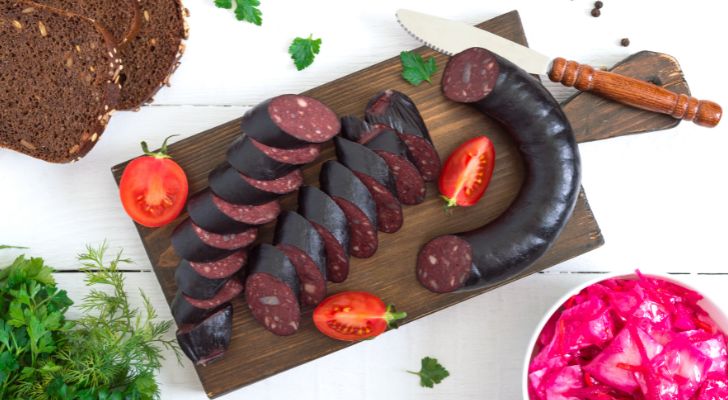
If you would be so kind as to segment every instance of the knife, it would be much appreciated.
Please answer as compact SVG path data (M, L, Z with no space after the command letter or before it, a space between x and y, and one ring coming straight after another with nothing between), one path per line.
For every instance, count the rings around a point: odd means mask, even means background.
M529 48L468 24L400 8L396 14L399 23L411 35L432 49L451 56L471 47L480 47L485 48L507 59L530 73L547 75L551 81L558 82L568 87L573 87L581 91L590 92L617 102L644 110L670 115L675 118L694 122L700 126L713 127L719 123L722 115L722 108L716 102L699 100L688 95L675 93L648 82L605 71L559 57L553 59Z

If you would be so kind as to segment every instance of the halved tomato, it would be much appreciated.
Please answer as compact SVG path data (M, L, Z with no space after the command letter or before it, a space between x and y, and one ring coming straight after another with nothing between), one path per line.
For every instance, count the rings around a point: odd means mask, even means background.
M492 176L495 164L495 150L491 141L486 136L479 136L465 142L452 152L446 161L439 178L439 190L448 207L461 206L472 206L480 200L489 184Z
M390 328L396 328L396 322L406 317L406 312L396 312L392 305L387 306L378 296L365 292L343 292L328 297L319 304L314 311L313 316L315 326L324 334L332 338L345 341L355 341L375 337Z
M186 175L182 169L167 153L167 138L164 142L159 152L149 152L146 142L142 142L142 148L145 155L135 159L126 166L119 185L121 202L126 212L135 222L148 227L159 227L167 224L175 219L181 212L185 205L188 194L188 183Z

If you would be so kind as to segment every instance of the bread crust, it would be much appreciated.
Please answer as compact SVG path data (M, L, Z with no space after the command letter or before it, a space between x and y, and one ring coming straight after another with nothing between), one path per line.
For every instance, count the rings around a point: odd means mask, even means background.
M146 39L145 23L154 23L151 18L148 8L149 2L154 2L165 1L170 3L178 17L180 24L174 27L172 35L175 39L176 52L173 57L169 58L168 66L161 67L159 72L162 78L156 80L160 82L144 91L144 93L133 96L128 93L133 89L138 89L138 83L134 82L135 76L130 77L131 83L122 82L122 88L121 99L118 110L125 110L138 111L141 106L152 103L154 95L164 86L170 86L170 80L171 76L178 68L186 48L185 42L188 38L189 34L189 27L186 18L189 17L189 10L183 6L181 0L137 0L142 17L141 27L137 36L134 41L130 42L127 47L122 50L122 57L126 60L130 59L129 54L134 51L139 51L147 46L146 40L153 40L156 38ZM132 61L124 61L131 67Z
M117 49L121 50L122 49L129 45L130 42L134 40L138 34L141 27L142 12L139 6L138 1L134 0L123 0L130 5L133 11L132 23L127 30L122 40L117 45Z

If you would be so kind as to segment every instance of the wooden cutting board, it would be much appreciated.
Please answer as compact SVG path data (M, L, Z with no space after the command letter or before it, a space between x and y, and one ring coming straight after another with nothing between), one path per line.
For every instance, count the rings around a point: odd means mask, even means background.
M469 107L446 101L440 92L439 84L447 57L421 47L415 51L426 57L435 56L439 71L431 83L414 87L401 80L399 58L393 58L304 93L324 102L340 115L354 114L360 116L368 99L381 90L391 88L404 92L414 99L426 121L440 155L443 159L460 143L473 136L486 134L494 141L497 155L495 175L484 199L475 207L455 210L451 215L446 215L435 184L429 184L427 200L420 206L404 207L405 225L397 234L380 234L380 248L375 256L366 260L352 259L350 278L345 283L330 285L330 292L361 290L373 292L409 314L406 323L483 293L484 290L438 296L421 287L415 279L415 261L418 250L427 240L446 233L453 233L481 226L503 212L518 192L523 176L522 163L513 143L501 127ZM234 321L232 344L224 358L206 367L198 367L197 371L208 396L215 397L351 345L332 340L318 333L312 323L310 310L304 312L299 333L289 337L278 337L266 331L254 321L241 298L234 301ZM565 108L570 119L578 128L577 140L584 141L673 126L676 122L672 119L632 110L580 94ZM207 176L213 167L224 160L225 149L239 133L239 120L235 120L171 145L170 153L188 174L191 194L207 187ZM512 280L521 278L603 245L601 232L582 191L573 216L554 247L531 268ZM155 230L138 226L139 233L168 302L172 300L176 289L173 274L179 260L171 247L169 237L175 223ZM478 26L522 44L527 44L518 13L514 11L483 23ZM620 125L618 133L602 125L600 118L618 118L621 111L630 112L630 124ZM320 162L305 169L306 182L316 185ZM261 231L261 240L270 241L273 227L267 226ZM284 208L295 209L295 198L290 196L284 200ZM112 168L117 183L126 163ZM330 145L322 154L321 161L334 157ZM639 71L651 68L648 59Z

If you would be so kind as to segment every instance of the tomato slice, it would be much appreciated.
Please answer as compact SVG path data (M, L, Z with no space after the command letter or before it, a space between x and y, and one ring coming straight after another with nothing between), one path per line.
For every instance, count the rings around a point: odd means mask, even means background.
M324 334L332 338L345 341L355 341L375 337L387 330L387 328L396 328L396 321L405 318L407 314L403 312L396 312L393 306L386 306L384 302L375 295L365 292L343 292L328 297L319 304L314 311L313 316L315 326Z
M189 190L187 178L181 167L166 154L168 137L159 152L153 153L148 151L146 143L142 142L142 147L146 155L136 158L127 165L122 176L119 187L122 204L128 215L136 222L147 227L159 227L167 224L175 219L181 212L185 205Z
M474 205L481 199L491 180L495 164L495 150L491 141L486 136L479 136L465 142L452 152L446 161L439 178L439 191L447 203L447 207L462 206L466 207Z

